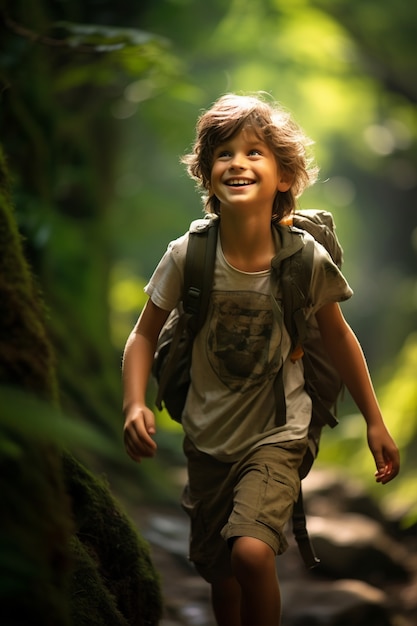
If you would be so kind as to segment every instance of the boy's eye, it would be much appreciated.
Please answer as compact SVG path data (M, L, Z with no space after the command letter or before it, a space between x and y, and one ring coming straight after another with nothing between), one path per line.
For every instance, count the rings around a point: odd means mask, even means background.
M219 152L215 155L216 157L217 158L231 158L232 156L232 151L224 149L224 150L217 151ZM261 150L257 148L253 148L253 149L248 150L247 154L249 155L247 156L258 156L262 154Z

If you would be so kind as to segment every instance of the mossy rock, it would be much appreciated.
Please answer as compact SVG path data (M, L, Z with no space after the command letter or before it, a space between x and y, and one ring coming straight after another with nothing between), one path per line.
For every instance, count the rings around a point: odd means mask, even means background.
M62 483L60 455L52 448L35 444L31 440L16 436L0 427L0 434L2 451L0 467L1 516L0 529L0 613L2 626L70 626L69 609L70 605L69 588L72 556L68 546L73 528L71 522L69 503Z
M72 499L76 530L76 539L75 543L77 562L72 583L72 609L73 623L79 626L104 625L124 626L128 624L139 626L158 624L162 612L162 603L159 580L152 563L148 544L139 535L112 495L106 483L92 474L72 456L66 455L64 459L64 472L68 493Z

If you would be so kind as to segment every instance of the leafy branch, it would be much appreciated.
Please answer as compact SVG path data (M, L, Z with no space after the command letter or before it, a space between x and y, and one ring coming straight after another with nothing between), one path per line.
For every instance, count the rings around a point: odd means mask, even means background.
M152 33L137 29L97 25L81 24L61 21L53 24L53 28L59 36L51 36L36 32L17 22L4 13L0 16L5 27L10 31L19 36L32 42L51 47L65 49L88 54L99 54L116 52L128 47L137 47L155 44L161 47L167 47L167 40Z

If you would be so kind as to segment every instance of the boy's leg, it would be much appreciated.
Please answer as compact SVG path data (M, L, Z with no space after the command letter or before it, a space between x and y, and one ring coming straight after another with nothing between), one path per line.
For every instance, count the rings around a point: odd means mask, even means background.
M285 526L289 519L299 490L298 466L305 452L306 440L300 440L274 445L266 445L252 451L249 457L238 463L234 469L234 487L233 510L229 517L228 522L222 530L222 535L231 547L231 565L232 573L241 587L241 626L279 626L281 607L280 591L276 569L276 555L281 553L286 549Z
M212 593L212 604L213 610L216 620L217 626L241 626L240 610L241 604L241 588L235 578L231 577L212 583L211 587Z
M241 589L241 619L240 626L279 626L280 622L281 606L280 592L276 569L275 554L271 547L259 539L248 537L237 537L233 543L231 559L233 572Z
M188 458L189 483L183 492L182 505L191 520L190 560L194 562L197 571L212 585L213 607L219 626L278 626L280 617L280 592L276 573L275 554L285 551L286 543L284 530L299 490L298 465L304 454L307 440L288 442L284 445L261 446L237 463L223 463L199 451L186 439L184 443L184 449ZM238 609L240 587L242 592L241 615ZM224 577L222 582L214 582L219 580L219 575Z
M227 578L212 584L212 604L217 626L279 626L281 609L280 593L275 564L275 555L272 549L265 543L257 539L249 537L239 537L234 542L232 550L232 565L236 578Z

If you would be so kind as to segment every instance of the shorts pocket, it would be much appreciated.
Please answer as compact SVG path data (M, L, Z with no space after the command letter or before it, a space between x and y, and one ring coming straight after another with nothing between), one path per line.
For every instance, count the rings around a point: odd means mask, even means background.
M279 534L282 535L286 525L291 517L294 504L298 496L299 483L293 485L288 476L276 471L267 465L265 470L263 489L260 500L260 505L258 511L258 521L272 529Z

